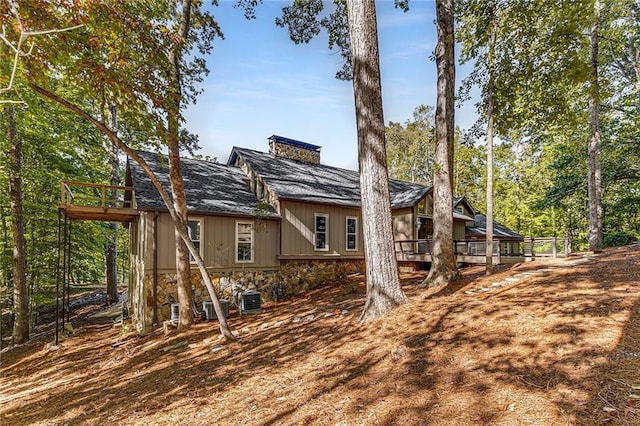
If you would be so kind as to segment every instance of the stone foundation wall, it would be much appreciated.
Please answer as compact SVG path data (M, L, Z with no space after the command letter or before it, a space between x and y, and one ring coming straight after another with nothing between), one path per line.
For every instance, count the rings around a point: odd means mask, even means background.
M364 260L285 260L281 261L281 265L282 283L288 294L294 294L301 291L313 289L324 282L344 279L347 275L358 272L365 272Z
M348 274L365 271L364 266L364 260L314 260L310 261L289 260L282 261L280 270L215 272L210 274L212 282L219 298L228 300L232 309L237 308L237 298L239 293L248 290L256 290L260 292L263 302L292 295L302 291L312 289L324 282L344 279ZM157 294L158 320L160 324L171 317L170 304L177 302L177 274L159 274ZM207 289L199 273L192 273L191 281L196 304L200 310L204 301L209 301L210 297ZM145 292L145 319L150 319L152 315L153 304L152 289L152 276L149 272L144 278Z

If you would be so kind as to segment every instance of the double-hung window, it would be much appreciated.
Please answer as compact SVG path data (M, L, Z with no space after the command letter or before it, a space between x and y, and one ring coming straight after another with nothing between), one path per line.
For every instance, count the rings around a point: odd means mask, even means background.
M201 232L202 226L202 219L191 219L187 221L188 227L188 233L189 237L196 248L202 258ZM190 262L194 263L196 261L190 253Z
M236 224L236 263L252 263L253 261L253 222L244 222L238 221Z
M316 213L314 217L315 249L317 251L328 251L328 215Z
M346 216L346 251L356 251L357 249L358 224L358 219L355 217Z

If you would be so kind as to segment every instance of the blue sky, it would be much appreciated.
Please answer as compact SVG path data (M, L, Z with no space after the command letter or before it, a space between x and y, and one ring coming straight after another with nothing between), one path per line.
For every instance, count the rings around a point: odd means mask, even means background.
M335 80L335 73L341 66L340 53L328 50L326 33L322 33L308 45L296 45L289 39L288 31L275 25L275 18L290 1L266 0L256 9L256 20L247 21L241 10L233 7L235 0L220 0L219 6L211 10L225 36L225 40L216 40L213 51L207 62L211 72L203 84L204 92L199 96L197 104L189 106L186 112L186 126L189 131L198 135L202 149L199 153L215 157L225 163L233 145L264 151L268 149L267 138L275 134L322 146L321 163L357 170L357 146L352 82ZM430 60L436 41L434 20L435 6L432 0L411 0L409 13L394 8L393 0L376 1L378 20L384 115L385 121L404 122L412 117L413 110L421 104L434 105L436 96L436 63ZM456 110L456 123L463 128L469 127L476 118L472 102ZM457 79L464 77L465 70L458 68ZM325 10L334 6L328 1Z

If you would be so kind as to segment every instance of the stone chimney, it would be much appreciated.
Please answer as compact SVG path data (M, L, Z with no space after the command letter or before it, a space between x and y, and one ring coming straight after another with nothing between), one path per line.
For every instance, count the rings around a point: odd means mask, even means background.
M274 135L269 138L269 149L270 153L278 157L311 163L320 164L320 146L314 145L299 141L275 135Z

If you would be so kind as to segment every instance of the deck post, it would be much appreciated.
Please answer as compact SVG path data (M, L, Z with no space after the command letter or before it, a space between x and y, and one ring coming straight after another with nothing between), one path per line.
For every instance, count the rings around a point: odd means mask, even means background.
M534 248L535 244L535 240L532 236L531 241L531 255L532 261L535 260L535 252Z
M553 258L557 258L557 237L554 236L552 240L552 256Z

